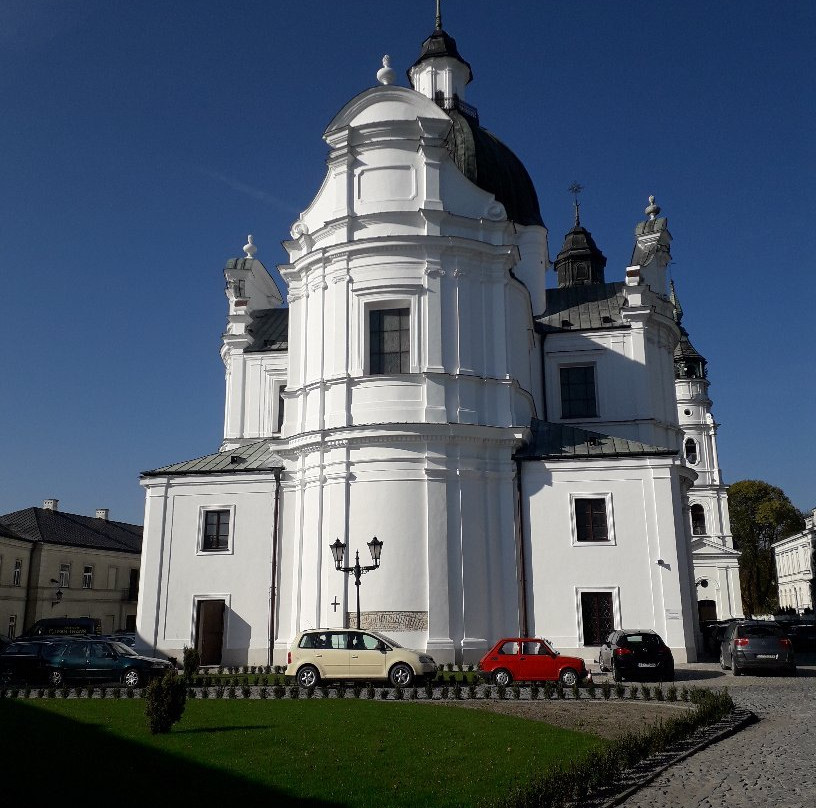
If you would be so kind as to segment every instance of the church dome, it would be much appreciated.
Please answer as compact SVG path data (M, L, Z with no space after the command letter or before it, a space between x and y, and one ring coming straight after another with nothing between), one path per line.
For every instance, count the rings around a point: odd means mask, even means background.
M535 225L544 226L534 185L526 169L518 157L492 133L480 126L475 115L461 110L461 102L446 110L454 123L449 147L453 158L460 171L472 182L482 189L494 195L504 206L510 220L522 225Z

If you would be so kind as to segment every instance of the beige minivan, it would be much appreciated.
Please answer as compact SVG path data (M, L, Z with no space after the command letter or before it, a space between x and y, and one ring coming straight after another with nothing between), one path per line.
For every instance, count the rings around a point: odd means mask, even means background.
M353 629L310 629L302 632L296 637L289 650L286 675L295 677L298 685L305 688L314 687L322 680L388 680L392 686L409 687L416 681L433 678L438 670L432 656L410 649L404 648L392 639L378 632Z

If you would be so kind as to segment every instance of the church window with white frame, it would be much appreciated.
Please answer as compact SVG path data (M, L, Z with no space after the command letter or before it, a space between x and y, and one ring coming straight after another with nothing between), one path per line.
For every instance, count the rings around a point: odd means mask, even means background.
M686 438L684 445L684 450L686 461L692 465L696 465L698 461L698 453L696 441L692 438Z
M571 419L594 418L598 415L596 396L595 365L560 366L561 419Z
M232 533L234 525L234 506L220 506L215 508L201 508L199 550L203 553L220 553L232 551Z
M370 375L391 374L402 374L410 372L410 307L374 309L369 310L369 371Z
M706 535L706 525L705 512L703 506L698 503L692 505L690 509L691 516L692 530L692 535Z
M573 545L586 545L609 544L614 543L614 532L612 520L611 494L571 494L572 540Z

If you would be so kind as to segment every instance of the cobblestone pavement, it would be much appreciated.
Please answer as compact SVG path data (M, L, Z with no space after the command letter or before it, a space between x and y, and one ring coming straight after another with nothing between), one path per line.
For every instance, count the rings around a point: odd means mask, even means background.
M620 804L626 808L783 808L800 808L816 805L816 665L799 663L798 676L744 675L736 678L728 671L722 671L717 663L691 663L677 666L676 683L717 689L727 687L737 707L753 711L759 717L759 721L675 764Z

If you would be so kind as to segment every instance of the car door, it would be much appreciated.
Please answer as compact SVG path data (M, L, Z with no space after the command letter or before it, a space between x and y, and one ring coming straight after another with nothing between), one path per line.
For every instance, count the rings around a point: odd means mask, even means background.
M606 637L606 639L599 649L599 665L606 669L611 669L612 665L612 658L613 646L616 636L616 631Z
M86 676L89 681L118 681L120 664L119 658L109 643L103 642L94 642L88 644Z
M315 658L323 669L325 677L338 679L349 678L349 664L350 652L347 647L348 641L346 631L326 631L325 647L315 650Z
M518 666L519 674L513 678L526 681L547 680L558 680L558 673L555 653L543 640L527 640L522 643L521 653Z
M732 624L726 629L720 644L721 649L722 663L727 667L731 667L733 663L732 656L732 640L738 624Z
M350 655L350 664L349 675L355 678L387 678L387 655L380 640L372 635L364 632L348 631Z
M71 640L66 643L62 654L53 660L53 665L61 671L65 679L80 680L84 680L86 676L87 661L88 653L88 645L87 641Z

